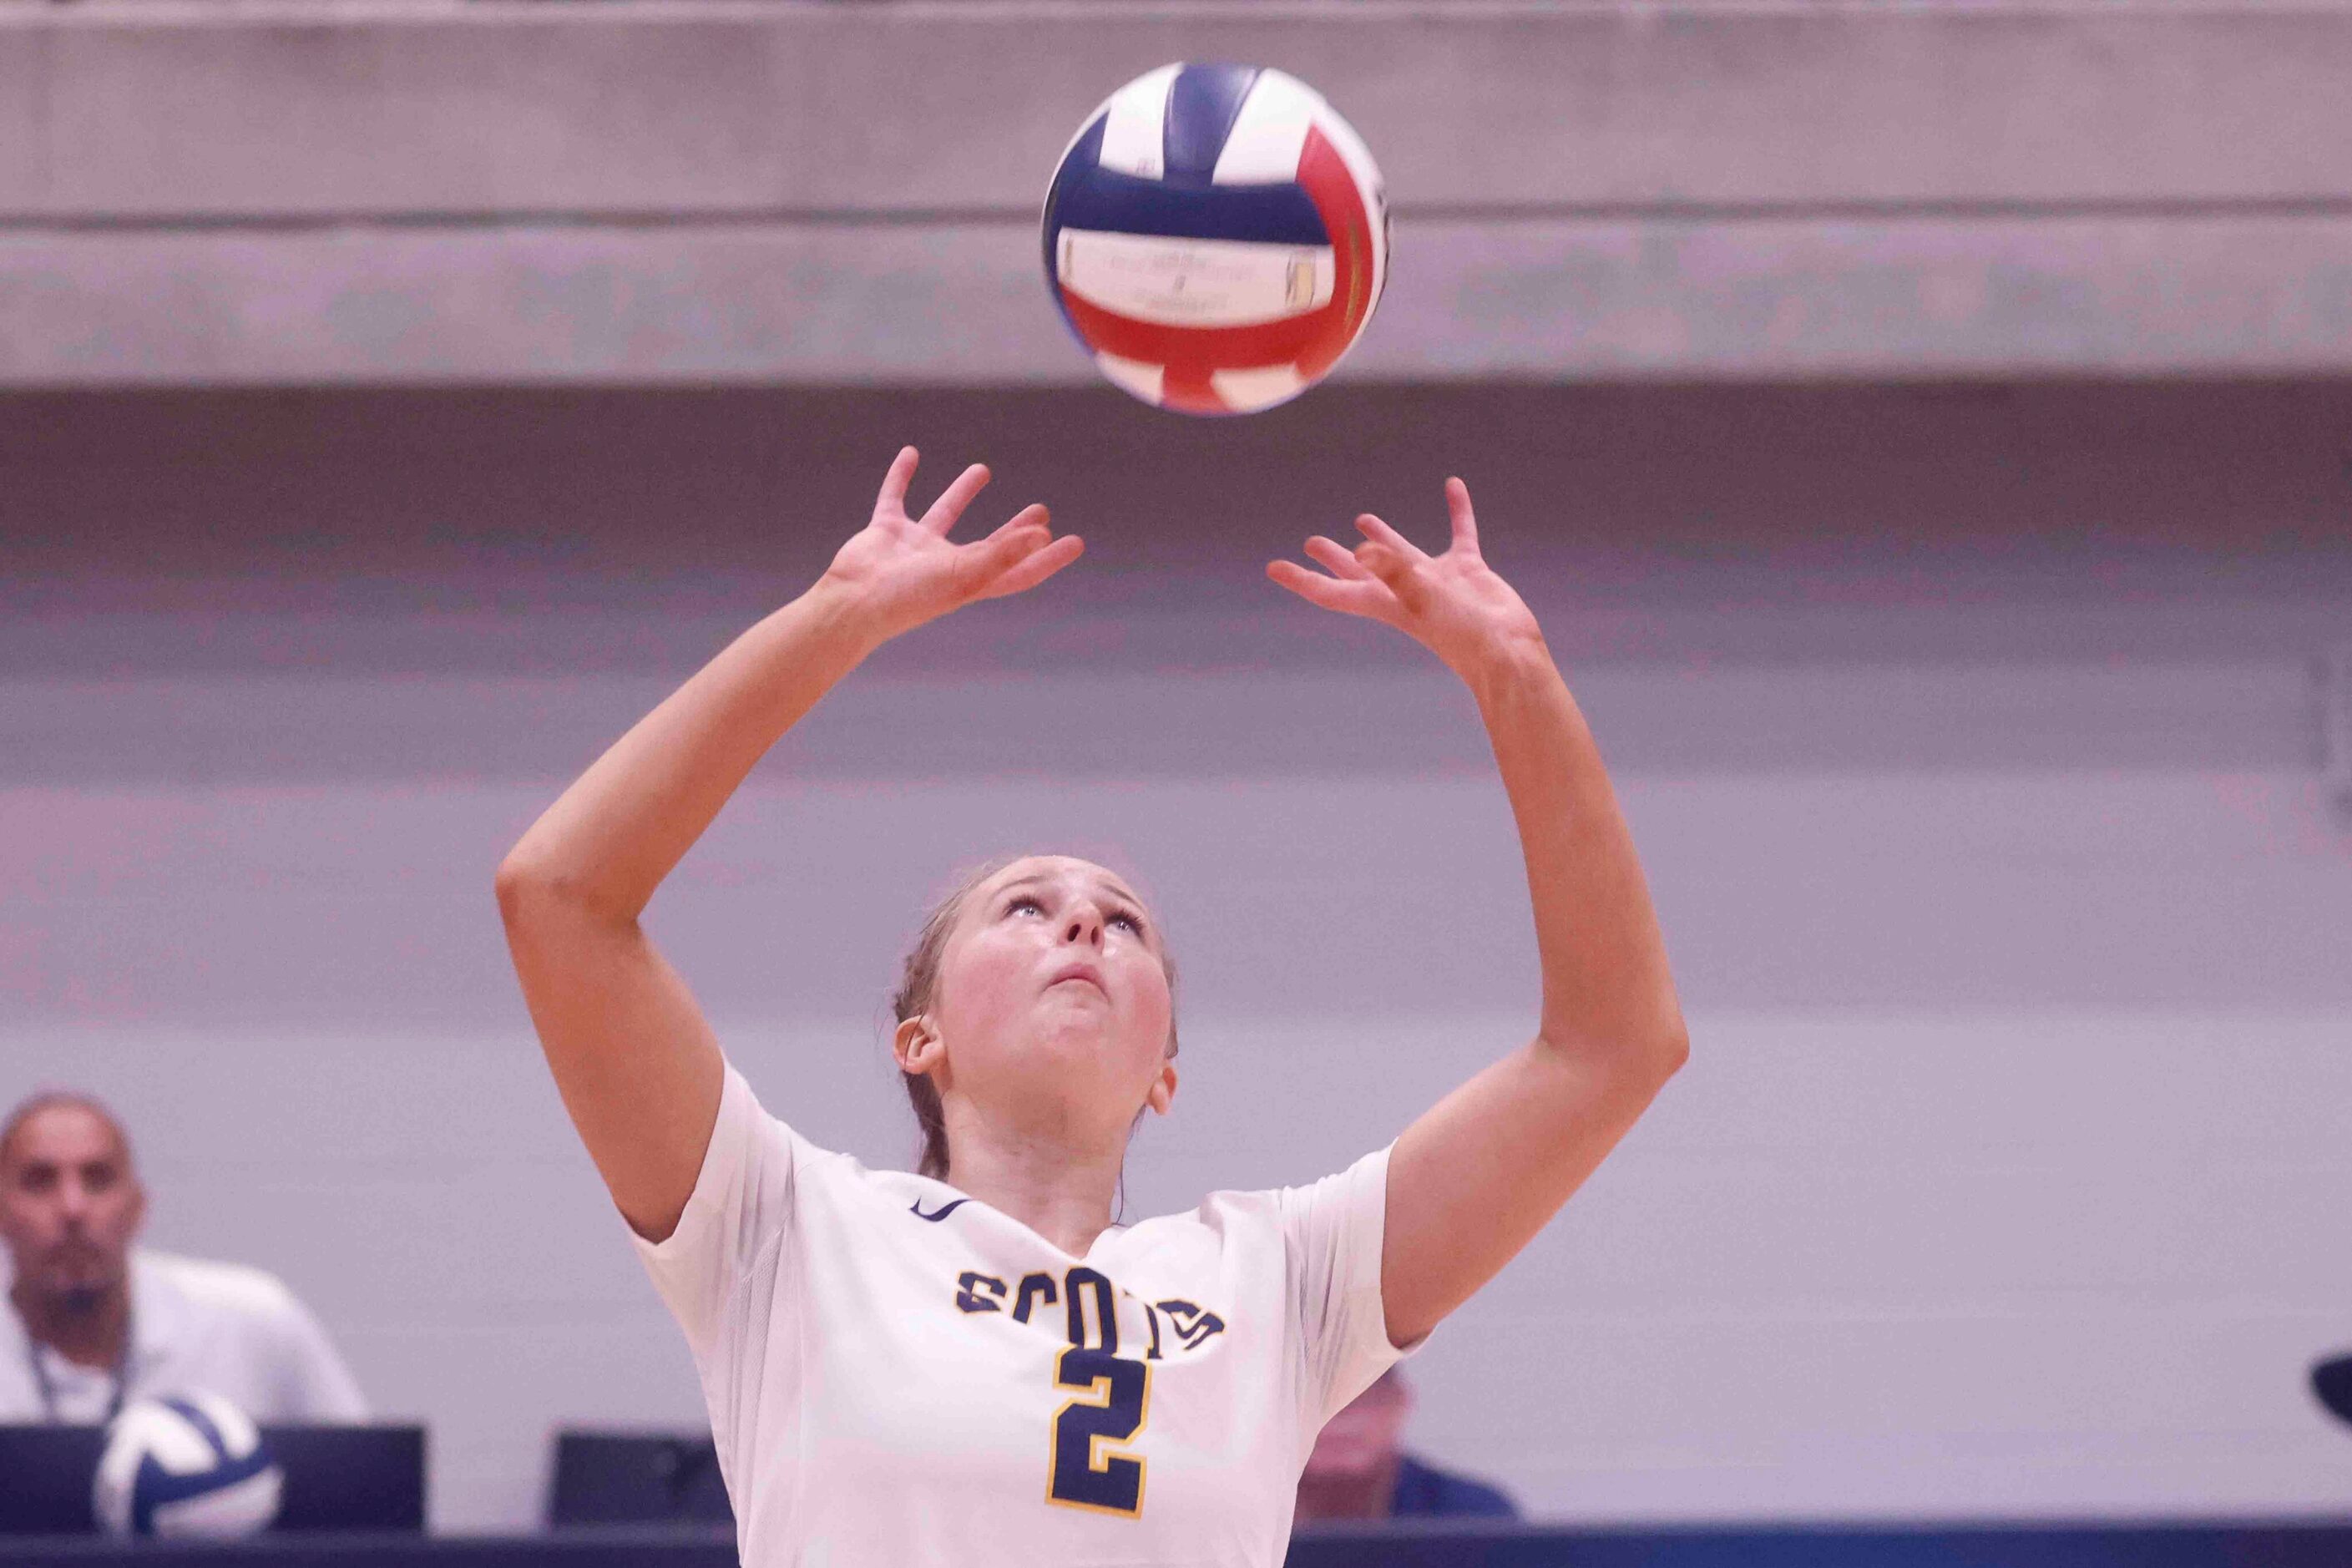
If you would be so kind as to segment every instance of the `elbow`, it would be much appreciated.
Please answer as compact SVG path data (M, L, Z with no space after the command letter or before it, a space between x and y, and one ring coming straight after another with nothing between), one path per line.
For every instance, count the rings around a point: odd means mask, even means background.
M1626 1036L1615 1055L1621 1074L1627 1086L1637 1089L1646 1098L1654 1096L1686 1063L1689 1054L1688 1030L1676 1019L1671 1025Z
M507 855L498 867L492 884L502 920L510 928L530 919L533 913L566 897L565 879L561 873L541 864L520 847Z
M1630 1026L1623 1033L1630 1051L1656 1086L1663 1086L1685 1067L1690 1055L1690 1034L1677 1000L1669 986L1644 1012L1648 1016L1628 1020Z
M1652 1020L1627 1032L1633 1052L1645 1073L1660 1086L1674 1077L1686 1064L1690 1052L1689 1032L1677 1003L1669 997Z
M1652 1053L1658 1065L1658 1075L1662 1083L1678 1073L1687 1062L1690 1055L1690 1039L1687 1026L1677 1015L1654 1045Z
M1671 1017L1652 1025L1620 1028L1601 1035L1578 1030L1540 1031L1538 1038L1558 1049L1574 1041L1571 1053L1600 1068L1613 1081L1647 1098L1657 1093L1688 1061L1690 1047L1687 1028L1677 1011Z
M576 868L551 862L522 845L510 851L499 867L494 878L494 890L503 923L509 933L557 922L571 926L583 922L617 927L633 926L638 915L635 908L615 909L606 893Z
M540 879L518 849L508 854L499 864L493 878L493 891L502 916L510 921L533 897Z

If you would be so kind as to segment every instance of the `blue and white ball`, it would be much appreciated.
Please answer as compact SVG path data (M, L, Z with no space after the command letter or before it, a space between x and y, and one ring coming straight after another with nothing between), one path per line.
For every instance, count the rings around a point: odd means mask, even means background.
M1065 153L1045 197L1043 228L1045 269L1065 319L1109 379L1150 404L1196 414L1248 413L1289 400L1328 372L1364 331L1386 282L1389 226L1381 177L1364 142L1312 88L1280 71L1246 66L1171 64L1125 85L1091 115Z
M191 1393L175 1397L132 1401L112 1421L94 1483L93 1508L102 1530L118 1536L236 1537L265 1530L278 1516L283 1479L251 1418L231 1403L213 1394Z

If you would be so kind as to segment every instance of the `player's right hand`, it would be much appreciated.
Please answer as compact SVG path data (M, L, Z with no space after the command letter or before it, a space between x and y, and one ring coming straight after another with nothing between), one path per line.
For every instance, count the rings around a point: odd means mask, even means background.
M966 468L919 520L908 515L905 497L919 459L915 447L902 447L882 482L870 522L842 546L817 587L848 604L877 644L977 600L1008 595L1034 586L1079 557L1084 544L1075 534L1054 538L1045 506L1031 504L982 540L958 544L946 537L968 504L990 480L989 470L977 463Z

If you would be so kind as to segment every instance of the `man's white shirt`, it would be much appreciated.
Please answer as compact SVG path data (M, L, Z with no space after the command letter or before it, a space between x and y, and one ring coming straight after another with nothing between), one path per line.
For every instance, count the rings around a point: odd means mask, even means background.
M1081 1258L940 1181L866 1167L811 1144L764 1110L730 1066L708 1152L677 1229L661 1243L635 1242L656 1287L684 1329L698 1369L747 1568L919 1568L925 1564L1278 1565L1287 1547L1297 1478L1320 1426L1402 1354L1390 1344L1379 1286L1388 1151L1305 1188L1212 1194L1195 1210L1105 1232Z
M131 1339L122 1390L125 1400L207 1391L224 1396L262 1424L336 1424L366 1421L369 1411L359 1388L316 1320L277 1278L259 1269L138 1249L131 1254ZM117 1401L113 1373L82 1366L29 1341L17 1312L0 1304L0 1422L101 1423Z

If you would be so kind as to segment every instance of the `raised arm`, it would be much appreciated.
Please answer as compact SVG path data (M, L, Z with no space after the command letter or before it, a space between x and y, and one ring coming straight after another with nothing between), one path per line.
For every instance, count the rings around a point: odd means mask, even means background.
M1525 852L1542 974L1542 1005L1535 1038L1456 1089L1406 1129L1390 1158L1382 1269L1382 1297L1391 1337L1401 1345L1421 1338L1516 1255L1601 1163L1687 1056L1687 1037L1644 879L1594 742L1523 600L1483 562L1466 487L1447 481L1454 542L1444 554L1430 557L1374 516L1357 519L1366 540L1352 552L1318 535L1306 548L1329 576L1282 561L1268 566L1274 580L1322 607L1386 621L1429 647L1470 687L1487 729Z
M815 586L742 635L603 754L520 838L498 869L497 892L515 969L565 1107L621 1212L638 1233L656 1241L672 1232L690 1194L715 1121L725 1068L718 1042L686 987L644 934L638 920L654 892L760 759L832 686L884 641L968 603L1026 590L1076 558L1083 547L1075 536L1053 539L1044 507L1030 506L979 542L954 544L945 536L989 477L983 467L968 468L919 520L908 517L904 501L918 459L909 447L891 464L868 525L845 543Z

